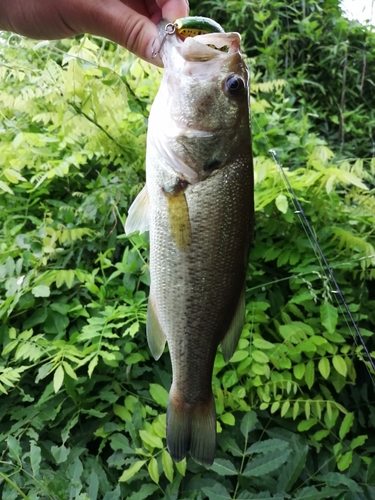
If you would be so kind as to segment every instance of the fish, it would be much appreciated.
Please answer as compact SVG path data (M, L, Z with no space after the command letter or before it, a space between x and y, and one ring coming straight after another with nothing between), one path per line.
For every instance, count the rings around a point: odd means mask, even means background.
M240 49L240 35L236 33L210 33L182 39L175 33L166 33L164 20L159 26L160 53L164 66L163 78L149 114L146 153L146 184L130 208L125 226L125 233L149 231L150 251L149 261L150 279L146 332L150 350L156 361L163 353L167 341L172 365L172 379L167 408L167 444L170 455L175 462L183 460L189 453L196 462L208 467L214 462L216 446L216 413L212 385L212 376L215 357L219 344L226 363L232 357L241 334L245 317L245 282L254 223L254 189L249 100L249 73ZM219 49L225 46L229 48L226 53Z

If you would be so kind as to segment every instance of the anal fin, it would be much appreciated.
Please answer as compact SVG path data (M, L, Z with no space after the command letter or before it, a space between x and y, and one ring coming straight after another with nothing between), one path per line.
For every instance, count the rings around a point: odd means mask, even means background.
M152 300L150 295L148 302L147 316L146 323L146 329L147 339L149 347L154 359L158 360L161 356L164 350L166 341L166 337L161 327L153 304Z
M226 334L221 343L222 352L225 362L228 362L233 355L235 351L243 328L245 317L245 286L242 291L238 302L237 307L230 326Z

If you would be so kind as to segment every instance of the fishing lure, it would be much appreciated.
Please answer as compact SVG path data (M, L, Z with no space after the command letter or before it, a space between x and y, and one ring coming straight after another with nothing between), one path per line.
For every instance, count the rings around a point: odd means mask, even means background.
M198 35L202 35L212 33L225 33L224 29L215 21L209 18L198 16L192 16L178 19L173 23L175 27L175 31L178 37L182 40L184 40L189 37L193 37Z
M152 54L152 58L154 58L159 54L168 35L176 34L183 42L186 38L193 37L200 35L215 33L225 33L224 29L215 21L209 18L198 16L187 16L189 17L180 18L171 23L166 24L165 29L165 34L158 51L153 50ZM208 45L212 48L222 51L228 51L226 46L219 49L212 45Z

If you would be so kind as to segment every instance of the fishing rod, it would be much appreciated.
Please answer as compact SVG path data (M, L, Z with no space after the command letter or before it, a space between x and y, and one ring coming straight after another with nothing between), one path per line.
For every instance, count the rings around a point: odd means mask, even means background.
M286 173L282 166L277 154L275 150L270 149L269 152L273 158L274 162L278 166L283 178L285 184L288 190L291 195L294 207L294 212L298 217L306 232L309 239L311 238L315 246L314 250L323 263L328 273L329 278L333 286L331 292L335 296L342 313L341 305L337 298L338 297L348 316L357 336L353 334L352 329L344 314L345 320L352 334L355 344L358 346L357 338L358 337L370 363L372 369L375 374L375 362L370 353L363 338L351 312L343 294L336 280L332 270L328 263L326 258L318 241L310 224ZM375 386L375 381L367 364L365 364L371 379Z

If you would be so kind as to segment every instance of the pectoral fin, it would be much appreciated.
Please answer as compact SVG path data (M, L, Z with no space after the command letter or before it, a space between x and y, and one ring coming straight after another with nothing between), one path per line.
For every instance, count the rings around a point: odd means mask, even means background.
M236 310L234 315L229 329L221 343L222 351L225 362L228 362L233 355L235 351L243 328L245 317L245 286L241 293Z
M138 231L142 233L149 230L149 199L147 190L147 186L145 185L134 201L129 210L128 216L125 225L125 232L127 235Z
M160 325L152 300L150 295L148 302L148 306L146 324L146 331L148 343L151 352L154 358L157 360L160 358L164 350L165 345L166 341L166 337Z

